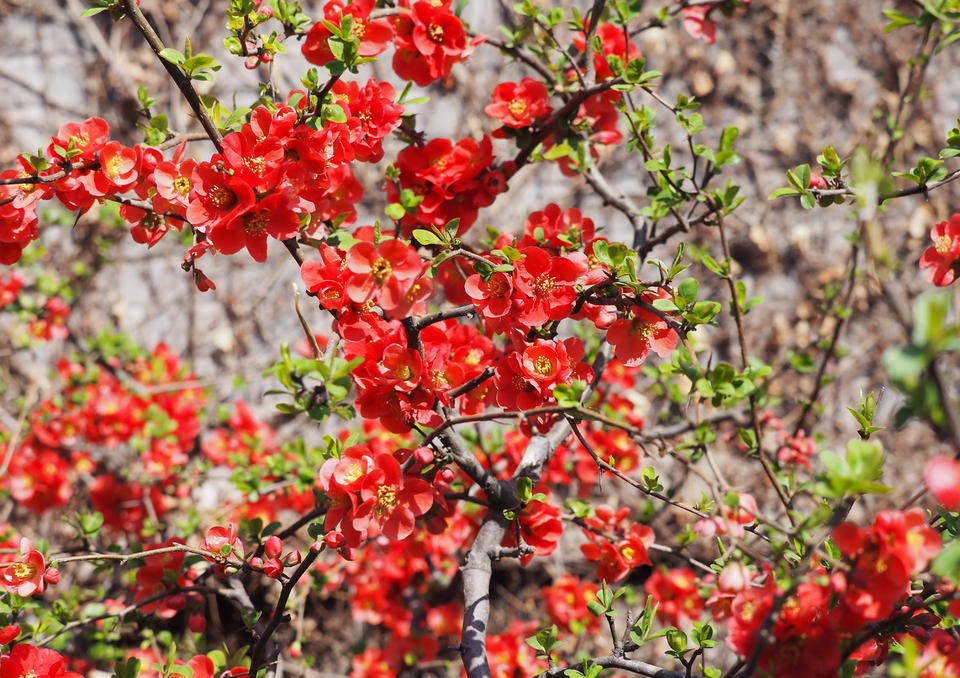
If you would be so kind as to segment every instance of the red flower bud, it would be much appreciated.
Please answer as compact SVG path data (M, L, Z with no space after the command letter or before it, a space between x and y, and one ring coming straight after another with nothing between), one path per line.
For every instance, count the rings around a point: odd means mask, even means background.
M826 181L823 176L817 173L811 171L808 187L814 189L827 189L828 185Z
M270 558L264 563L263 568L264 574L272 578L279 579L283 572L283 566L278 558Z
M418 462L424 465L431 463L434 459L434 455L433 451L428 448L424 447L420 447L415 450L414 455Z
M187 603L187 598L185 594L180 593L169 597L167 600L167 605L170 609L177 610L183 610Z
M456 478L456 474L451 468L447 467L439 471L439 476L442 481L448 483L452 482Z
M205 616L201 614L194 614L189 616L188 621L188 626L193 633L202 633L206 630L207 622Z
M325 535L323 541L329 548L336 549L343 545L345 538L343 534L339 532L330 532Z
M4 645L9 643L16 639L20 632L20 627L16 625L9 625L4 627L0 628L0 645Z
M58 584L60 580L60 574L58 569L54 568L47 568L44 574L44 580L47 584L54 585Z
M264 545L264 553L269 557L279 557L282 551L282 542L280 538L274 535L267 539Z

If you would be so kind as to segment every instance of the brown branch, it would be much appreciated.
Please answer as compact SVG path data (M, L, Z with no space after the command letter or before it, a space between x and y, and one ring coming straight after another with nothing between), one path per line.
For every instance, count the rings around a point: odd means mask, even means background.
M611 669L618 669L630 672L649 678L696 678L704 678L700 674L669 670L641 661L613 655L608 655L587 660L592 664ZM579 670L583 668L583 662L576 664L551 668L539 674L535 678L561 678L566 675L565 671L574 670Z
M319 549L311 548L303 559L296 571L282 587L281 592L272 615L261 632L251 651L251 663L248 676L257 676L258 671L266 665L266 646L273 634L281 624L289 620L289 616L284 612L288 600L293 590L301 578L305 575L321 552Z
M120 7L131 20L147 42L179 89L196 116L207 135L218 151L222 153L222 136L206 110L188 76L176 65L166 60L161 54L165 47L155 31L141 11L135 0L119 0Z

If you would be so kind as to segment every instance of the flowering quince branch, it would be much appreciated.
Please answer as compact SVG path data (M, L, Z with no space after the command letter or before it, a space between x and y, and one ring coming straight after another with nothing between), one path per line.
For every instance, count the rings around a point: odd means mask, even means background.
M298 568L282 587L277 603L272 614L254 644L251 653L251 661L249 675L256 676L258 671L267 661L266 652L267 643L281 624L289 620L289 616L285 614L286 605L295 586L307 573L324 548L323 542L316 542L303 558Z
M468 678L500 678L517 673L593 678L605 667L646 676L718 678L722 668L709 665L717 631L736 657L723 659L728 675L828 676L868 672L917 639L925 668L960 661L954 636L960 462L940 455L923 475L938 511L879 511L864 528L846 520L861 495L883 493L884 451L874 440L875 400L850 410L861 428L842 456L800 431L820 403L827 363L840 356L841 323L834 327L807 403L785 395L787 416L801 412L789 436L764 363L748 352L750 298L735 271L729 214L743 203L738 186L712 184L736 161L736 127L722 130L718 146L702 143L705 125L691 96L667 102L631 36L676 16L693 38L714 42L719 16L738 17L747 0L669 3L646 22L642 4L596 0L565 10L521 1L505 43L486 40L539 75L496 84L484 112L497 128L479 139L431 138L410 94L376 78L350 79L390 49L395 76L417 86L450 85L481 42L448 0L327 0L313 20L294 2L231 1L225 47L251 69L272 63L294 40L311 66L296 91L281 95L272 69L251 109L207 108L192 85L220 67L211 57L165 48L134 1L91 0L92 9L130 18L173 78L218 152L187 158L187 143L154 118L146 91L137 96L150 123L144 145L122 146L99 117L63 126L40 156L22 155L0 178L0 262L24 264L0 274L0 311L27 318L38 342L65 335L79 358L57 362L57 395L24 408L24 430L5 439L0 491L12 498L13 516L64 509L82 552L55 562L105 561L137 566L104 589L77 567L63 576L11 528L0 524L0 648L0 678L70 678L107 664L36 647L75 630L61 648L107 647L118 678L137 678L139 661L162 676L268 678L317 647L304 618L316 610L317 635L342 624L329 600L371 632L364 651L349 660L334 648L320 660L357 678L442 669L442 643L456 639ZM240 401L215 425L201 421L211 395L165 345L146 353L116 337L81 338L65 329L69 306L45 293L29 243L40 238L38 204L52 198L78 214L114 201L136 242L153 247L172 227L191 243L181 263L201 292L216 288L197 266L202 256L246 254L264 263L271 240L283 243L309 294L330 321L330 337L314 334L309 309L293 306L305 339L295 351L285 345L270 371L283 415L323 426L313 441L284 439ZM911 343L884 359L913 412L960 445L946 355L960 347L946 297L912 299L879 280ZM608 239L580 209L552 203L530 213L521 228L467 235L523 166L554 163L630 223L633 247ZM184 507L212 467L227 473L242 498L226 502L198 548L185 545ZM495 562L505 559L529 581L545 582L541 620L523 622L490 605ZM935 225L919 266L937 287L951 285L960 273L960 215ZM824 150L821 176L797 167L786 190L808 208L846 196L845 160ZM622 141L621 116L645 186L617 188L601 171L601 158ZM922 29L918 56L931 56L957 18L923 6L890 19ZM356 227L364 190L355 163L381 164L385 223ZM573 546L596 577L547 576L542 557ZM82 601L82 585L104 593L107 615L44 605L47 587L63 587L63 601ZM656 247L701 226L717 229L723 261L713 260L709 238L679 242L673 260L647 259ZM928 157L906 176L921 193L953 176ZM724 304L702 296L726 288L734 351L695 330L723 324ZM616 599L641 590L645 609L618 629ZM666 110L676 124L683 161L660 136L654 114ZM898 125L927 65L914 63L893 119ZM126 639L149 628L155 614L170 630L127 652ZM652 660L663 636L671 669L626 656L641 651ZM843 304L854 298L858 245L853 247ZM333 415L364 420L353 432L327 427ZM612 654L596 645L602 615L611 635ZM960 156L960 131L952 131L942 157ZM862 221L865 246L875 270L883 270ZM223 647L214 650L204 634L209 618ZM305 526L311 540L283 552ZM597 659L566 667L574 651ZM818 436L830 428L826 416L810 425ZM737 472L759 460L764 473ZM453 598L459 564L463 599ZM629 485L600 483L607 472Z
M590 664L608 669L619 669L650 678L705 678L701 675L683 671L668 670L645 662L614 655L606 655L588 660ZM582 669L583 663L566 666L553 667L537 675L537 678L558 678L569 675L568 671Z
M151 48L179 89L184 98L190 106L210 140L219 152L223 153L222 142L222 136L206 110L190 80L178 66L162 56L165 48L162 42L141 11L137 0L119 0L120 6L124 14L129 17Z

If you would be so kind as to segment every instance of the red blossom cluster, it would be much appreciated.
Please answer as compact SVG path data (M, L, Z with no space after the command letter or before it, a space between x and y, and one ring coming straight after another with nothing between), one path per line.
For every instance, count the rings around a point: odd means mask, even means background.
M93 508L103 513L106 525L132 533L139 532L148 516L162 517L165 511L164 488L175 482L177 470L186 464L200 429L198 414L207 401L201 388L189 384L195 378L180 365L179 359L161 343L150 356L123 364L117 357L105 360L103 365L86 366L61 359L57 367L64 386L63 398L42 401L30 415L30 433L12 454L8 473L0 482L20 504L38 513L66 504L72 495L76 477L86 477ZM136 444L144 477L124 479L101 451L114 449L123 444ZM177 383L179 388L169 389L165 385Z
M939 534L928 525L922 511L880 511L869 530L844 522L833 531L833 539L848 566L829 572L816 572L799 583L794 590L784 592L769 573L729 577L722 587L728 594L724 604L712 606L715 621L725 620L728 631L727 643L741 656L750 656L761 637L759 631L779 596L786 595L777 612L771 634L760 656L759 669L780 676L833 677L840 662L842 648L871 624L890 617L910 601L912 573L923 571L942 546ZM883 663L893 637L892 633L851 649L861 672ZM914 619L924 640L931 620L923 615Z
M423 515L434 506L435 488L416 473L405 473L397 456L409 456L409 449L402 455L375 451L368 445L357 445L344 450L340 457L327 460L320 469L317 483L332 503L324 518L324 528L327 532L338 529L344 537L342 549L347 558L362 541L383 534L392 539L403 540L412 534L416 518Z
M580 550L587 559L597 564L597 579L608 582L615 582L624 579L635 567L652 564L648 554L648 548L655 542L655 535L649 526L633 523L627 524L630 511L626 506L618 509L603 504L596 507L594 515L583 520L583 532L589 541L581 546Z

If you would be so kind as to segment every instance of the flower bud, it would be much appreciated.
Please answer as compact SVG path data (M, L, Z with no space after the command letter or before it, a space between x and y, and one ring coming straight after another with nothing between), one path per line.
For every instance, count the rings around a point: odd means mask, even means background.
M282 551L282 542L280 538L275 535L271 535L266 541L264 545L264 553L271 558L280 556Z
M59 583L60 579L60 574L58 569L54 568L47 568L44 574L44 580L47 584L51 585L55 585Z
M9 643L16 639L20 633L20 627L16 625L9 625L4 627L0 628L0 645L4 645Z
M343 534L339 532L329 532L324 537L324 542L329 548L334 549L338 548L343 545L345 538Z
M188 617L188 626L193 633L202 633L206 630L207 622L205 616L201 614L193 614Z
M420 447L415 450L414 455L417 461L421 464L425 465L431 463L434 459L434 455L433 451L426 447Z
M283 571L283 567L278 558L270 558L264 563L263 568L264 574L272 578L279 579Z
M174 610L181 610L185 608L187 601L187 596L181 593L169 597L167 600L167 607Z

